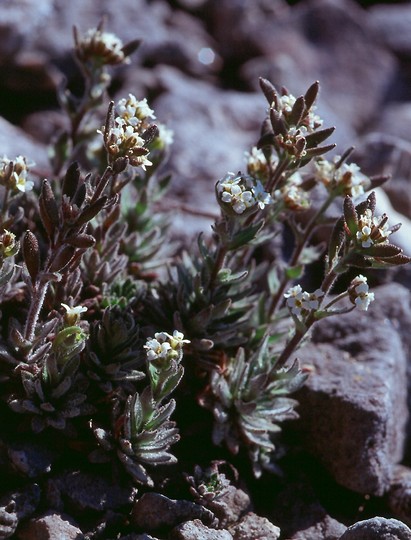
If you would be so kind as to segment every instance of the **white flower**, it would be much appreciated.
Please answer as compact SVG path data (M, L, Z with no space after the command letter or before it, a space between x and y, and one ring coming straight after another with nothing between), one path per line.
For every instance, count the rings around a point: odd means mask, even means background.
M309 295L304 297L302 301L302 305L304 309L309 310L317 310L319 307L321 299L324 295L324 292L320 289L318 289L312 293L306 293L304 294Z
M366 248L370 247L373 243L373 241L370 237L371 232L371 228L367 225L364 225L361 229L361 230L356 233L356 237L358 241L359 243L360 241L362 248Z
M190 340L184 339L184 335L183 333L178 331L179 330L174 330L172 336L169 336L170 342L172 348L175 349L183 347L184 344L186 344L190 343Z
M76 325L79 322L81 313L83 313L87 311L87 307L83 306L77 306L71 307L64 303L61 303L62 307L67 311L64 315L64 320L67 325L72 326Z
M322 159L318 160L315 165L317 177L329 191L337 190L342 195L348 195L355 199L363 194L370 187L370 181L368 177L362 173L359 166L354 163L349 164L343 163L340 167L336 167L342 157L336 155L332 162Z
M172 349L170 343L166 341L162 342L157 339L148 339L144 347L147 351L147 360L154 360L160 358L167 358L168 352Z
M83 306L77 306L71 307L64 303L61 303L61 304L65 309L67 314L70 315L79 315L82 313L87 311L87 307Z
M229 173L216 184L216 189L221 201L231 206L234 211L238 214L243 214L247 209L257 205L262 209L268 204L272 203L271 197L264 189L260 181L250 176L237 176L233 173Z
M260 209L264 209L265 205L273 204L273 200L270 194L264 190L264 188L262 184L259 180L257 180L255 185L252 189L253 194L260 208Z
M367 282L367 278L362 275L360 275L353 279L350 285L348 290L350 299L352 303L361 310L367 311L370 303L374 301L375 297L374 293L369 293L369 287Z
M154 112L148 105L146 97L142 101L138 101L134 95L130 93L127 99L125 98L119 100L116 106L116 110L120 117L127 123L131 125L136 126L140 124L144 120L148 118L156 119Z
M301 285L297 285L290 288L283 296L287 299L286 304L290 310L292 314L296 315L300 315L303 308L303 301L307 299L307 294L302 289Z
M295 103L296 99L292 94L286 94L288 95L284 95L279 98L279 104L278 104L280 111L287 113L290 113Z
M184 338L184 334L174 329L173 336L166 332L161 332L155 333L154 339L148 338L144 347L146 350L147 359L150 361L162 358L173 357L177 357L184 344L190 343L190 341Z
M15 184L15 188L20 191L24 193L32 190L34 185L34 181L27 180L27 171L21 171L23 172L19 175L15 172L13 172L13 177Z
M163 146L170 146L173 142L174 138L174 134L173 130L169 128L165 125L161 123L157 123L158 132L157 139L161 142Z
M321 289L317 289L314 293L310 293L303 291L301 285L297 285L291 288L283 295L287 299L286 304L289 309L290 309L291 313L297 316L306 315L309 311L319 309L321 298L325 295Z
M123 51L123 43L115 34L108 32L103 32L96 28L88 30L81 38L78 38L76 32L76 52L80 59L84 61L89 61L91 58L94 62L97 59L104 64L109 65L113 65L123 63L129 63L129 59L125 55Z

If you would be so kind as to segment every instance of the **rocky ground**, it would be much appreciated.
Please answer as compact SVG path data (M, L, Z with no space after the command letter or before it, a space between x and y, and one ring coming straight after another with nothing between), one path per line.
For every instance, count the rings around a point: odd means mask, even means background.
M106 28L126 42L137 37L145 41L133 58L133 67L117 70L111 91L115 97L131 92L140 98L147 96L159 119L175 131L170 164L175 179L168 203L175 211L174 224L177 232L207 230L216 210L213 191L214 182L228 171L243 168L244 151L256 141L266 107L258 87L258 76L266 77L279 87L286 86L295 95L301 95L315 79L322 85L317 109L326 126L334 125L339 154L352 145L356 146L355 159L367 174L383 173L393 175L384 192L378 195L382 209L404 226L395 239L411 256L411 4L387 3L365 9L352 0L308 0L291 7L283 0L118 0L114 1L72 0L5 0L0 3L0 154L24 154L35 160L38 172L48 176L47 142L64 121L57 109L56 87L64 76L75 89L79 79L71 54L73 24L84 30L97 25L103 15L107 16ZM88 538L107 538L103 523L114 522L124 507L132 507L131 523L137 532L121 538L144 540L167 537L177 540L236 540L273 539L306 540L411 539L411 450L409 421L411 370L411 272L410 268L376 277L376 299L367 314L353 312L317 328L312 343L300 352L302 362L312 367L311 377L298 395L300 419L285 428L290 451L282 460L284 479L267 477L230 491L213 511L220 519L220 529L213 527L213 514L187 501L176 501L152 492L133 503L135 496L94 477L78 476L72 471L46 481L48 509L40 506L41 494L36 479L46 474L53 456L40 451L32 440L8 448L7 460L0 451L0 459L25 470L34 481L17 492L4 492L0 502L0 538L10 538L20 522L16 539L82 538L79 523L92 514L94 526Z

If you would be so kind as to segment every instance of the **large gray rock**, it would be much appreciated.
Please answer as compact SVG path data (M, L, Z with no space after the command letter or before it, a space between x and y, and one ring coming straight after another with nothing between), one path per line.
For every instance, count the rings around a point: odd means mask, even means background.
M136 502L133 507L130 520L133 525L148 532L163 528L170 528L182 522L194 520L199 520L203 521L207 524L212 524L214 516L211 511L198 504L185 500L174 500L158 493L148 492L142 495Z
M319 80L322 88L321 100L333 109L343 124L347 123L355 129L361 128L373 118L381 103L396 72L396 58L380 44L374 31L368 23L366 13L352 0L309 0L272 17L268 16L251 35L255 49L265 61L259 63L259 68L264 68L265 72L259 73L279 86L284 85L294 94L302 94L314 80ZM244 68L243 73L247 79L253 63L257 53ZM254 24L251 18L249 25Z
M369 24L380 38L390 49L396 53L406 57L411 57L411 38L409 30L411 23L411 7L409 3L405 3L401 5L389 4L387 1L385 4L372 6L368 12Z
M406 525L399 521L394 519L388 519L381 517L375 517L370 519L358 522L348 528L345 533L341 536L340 540L411 540L411 530Z
M300 404L299 409L300 417L299 424L306 446L327 468L339 484L354 491L366 494L382 495L390 486L394 466L403 456L408 414L407 401L407 356L399 329L399 321L404 312L409 316L410 292L405 288L394 285L395 294L389 285L375 290L376 300L371 306L368 313L356 311L322 321L313 336L315 342L301 349L298 354L302 362L311 366L312 372L305 386L296 396Z

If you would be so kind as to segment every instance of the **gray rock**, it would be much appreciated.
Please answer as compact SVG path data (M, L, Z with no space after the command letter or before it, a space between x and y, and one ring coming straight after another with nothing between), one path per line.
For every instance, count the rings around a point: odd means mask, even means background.
M277 540L280 536L281 532L279 528L270 522L267 518L259 516L253 512L249 512L241 519L239 523L232 527L230 530L234 540Z
M163 67L156 70L159 82L164 92L153 104L159 120L165 122L174 132L174 141L171 154L170 166L176 177L174 184L174 195L181 195L183 200L189 199L193 205L198 204L200 209L209 209L215 212L214 184L229 171L245 170L244 152L257 142L261 125L266 113L265 100L261 92L251 94L232 91L221 91L208 83L187 78L170 68Z
M26 135L23 130L15 126L0 116L0 141L1 155L7 155L8 158L13 159L18 155L22 155L35 162L36 167L33 167L40 175L49 170L48 166L49 164L46 146L38 143L32 138Z
M7 493L0 498L0 539L5 539L11 537L15 532L19 524L20 520L30 517L34 513L40 502L40 489L37 484L33 484L27 486L19 491Z
M50 505L54 508L63 509L66 501L73 507L81 512L89 510L98 511L115 510L127 505L131 504L135 497L137 491L134 487L126 488L107 481L103 477L78 471L64 473L56 478L49 480L47 486L47 498Z
M74 524L71 518L55 513L49 512L41 517L31 520L22 527L19 531L17 537L20 540L80 540L84 538L82 531Z
M380 44L374 31L368 23L366 13L354 2L350 0L339 1L331 0L310 0L300 3L291 10L286 10L275 17L267 16L264 22L251 34L254 47L264 59L265 71L260 74L279 86L285 85L295 95L301 95L314 80L319 80L322 89L321 100L333 109L342 123L347 123L355 129L359 129L370 121L374 116L386 94L387 89L396 72L396 58ZM369 58L376 59L372 63Z
M207 528L200 520L196 519L195 520L186 522L174 528L171 535L171 540L233 540L233 536L226 530L219 530Z
M398 322L389 303L395 295L397 315L401 314L401 305L409 304L411 294L404 288L395 285L395 294L388 285L375 290L376 300L367 313L356 311L323 321L313 334L314 342L301 349L298 354L303 364L312 366L313 371L305 386L296 396L300 404L299 411L301 417L299 424L306 446L325 466L340 484L354 491L366 494L382 495L390 486L394 465L402 459L406 434L405 428L408 415L407 402L407 358L398 329ZM400 291L402 298L397 296Z
M148 492L142 495L135 503L132 510L130 521L135 527L150 532L161 528L172 527L182 522L197 519L204 521L206 524L210 524L214 521L214 517L212 513L201 505L185 500L174 500L158 493Z
M273 502L273 509L269 517L275 523L279 525L283 537L289 540L317 540L324 537L328 540L339 540L340 536L344 533L347 527L329 515L318 499L310 483L305 480L299 481L288 481L285 488L279 492Z
M247 511L250 510L251 504L250 498L248 494L242 490L230 484L219 497L207 503L207 508L211 510L218 519L219 527L222 528L226 528L230 525L237 522L241 516Z
M411 23L411 7L408 3L400 5L391 5L386 2L385 4L372 6L369 10L368 15L369 24L375 31L376 35L394 52L403 56L411 56L411 37L409 31Z
M406 525L399 521L394 519L388 519L381 517L375 517L370 519L358 522L348 528L345 533L341 536L340 540L411 540L411 530Z
M387 500L390 510L394 516L408 525L411 525L411 469L402 465L398 465L394 470L392 481L387 494Z

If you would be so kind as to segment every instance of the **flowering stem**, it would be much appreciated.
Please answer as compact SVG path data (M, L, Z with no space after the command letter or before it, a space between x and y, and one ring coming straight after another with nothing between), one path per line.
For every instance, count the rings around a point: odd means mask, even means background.
M327 209L333 200L335 195L331 194L329 196L320 208L312 217L308 223L302 235L298 239L291 258L288 263L288 266L292 268L298 264L298 261L304 247L307 243L312 235L317 225L317 220ZM270 320L272 316L283 297L284 292L290 280L285 273L284 276L279 286L278 290L271 300L268 311L268 317Z
M24 331L24 338L31 342L33 341L35 333L36 326L42 306L43 306L45 296L48 288L49 282L47 281L43 283L39 283L35 289L31 304L29 310Z
M279 162L279 163L269 181L265 189L268 193L272 194L283 173L287 168L290 162L291 161L287 158L283 158L283 160Z
M313 310L304 322L304 329L297 328L293 336L283 350L275 365L282 368L283 367L291 355L297 348L309 330L317 320L315 316L315 310ZM321 289L324 293L323 298L325 297L331 288L338 276L334 271L330 271L325 277L321 286Z

